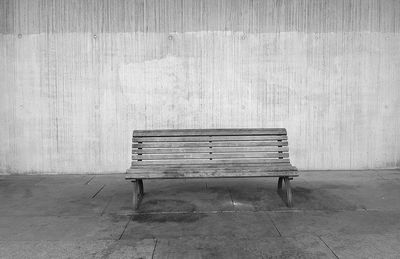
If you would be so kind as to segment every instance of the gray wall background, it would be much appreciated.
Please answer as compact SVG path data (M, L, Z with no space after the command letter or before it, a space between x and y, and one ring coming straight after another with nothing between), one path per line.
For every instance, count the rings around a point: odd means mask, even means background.
M247 127L284 127L288 129L292 161L300 169L352 169L399 168L400 162L400 1L394 0L253 0L147 0L143 1L113 0L1 0L0 8L0 173L68 173L123 172L130 164L131 130L136 129Z

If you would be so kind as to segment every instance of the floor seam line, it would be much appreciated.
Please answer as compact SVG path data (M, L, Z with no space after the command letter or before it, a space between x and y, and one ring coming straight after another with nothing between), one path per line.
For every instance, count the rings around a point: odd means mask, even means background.
M153 259L154 257L155 252L158 241L159 240L155 239L155 242L152 254L151 258Z
M100 194L100 191L106 186L104 185L90 198L92 199L96 197L99 192Z
M275 228L278 233L281 238L282 236L282 235L278 228L277 227L275 223L270 214L268 214L268 216L271 222Z
M111 202L113 198L114 197L111 197L102 211L101 210L100 216L103 216L106 210Z
M332 253L337 259L339 259L339 258L336 254L327 244L322 238L322 237L318 235L318 237L325 245Z
M125 226L121 234L118 239L118 240L122 240L121 239L127 227L131 220L132 220L133 216L131 216Z
M95 176L92 176L88 181L84 183L84 185L88 185L92 180L92 178L93 180Z

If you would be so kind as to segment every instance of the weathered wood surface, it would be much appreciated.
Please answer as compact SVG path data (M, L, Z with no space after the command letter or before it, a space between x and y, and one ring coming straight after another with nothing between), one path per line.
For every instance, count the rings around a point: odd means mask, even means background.
M286 129L282 128L256 128L258 129L250 128L243 128L239 129L192 129L170 130L137 130L133 131L133 137L145 137L150 136L159 137L182 136L227 136L225 135L232 136L245 136L268 135L283 135L287 134Z
M211 142L213 143L205 142L159 142L153 143L155 142L148 143L132 144L132 148L143 148L147 147L152 148L163 148L186 147L241 147L264 146L287 146L289 142L285 141L278 142L280 141L226 141L222 142Z
M136 178L145 179L168 179L191 178L239 178L262 177L271 177L288 176L295 177L299 174L295 171L267 171L261 168L258 170L249 170L237 169L225 170L227 169L219 170L218 169L212 170L205 170L197 169L199 170L170 171L134 171L128 170L128 174L126 175L126 179L138 179Z
M184 165L188 166L195 165L217 165L221 167L225 165L239 165L242 167L248 164L262 164L266 166L273 165L276 167L284 163L290 163L287 143L286 129L279 128L277 129L228 129L182 130L166 130L134 131L132 150L132 168L161 165ZM189 143L191 147L184 147ZM221 147L220 144L229 145ZM238 147L237 144L244 145Z
M132 160L170 160L191 159L216 159L249 158L278 158L280 157L285 158L289 157L289 153L278 153L266 152L262 153L258 152L240 153L239 152L233 153L211 153L211 149L209 154L201 153L192 153L170 154L145 154L141 155L139 154L132 155Z
M144 143L133 144L132 149L132 162L131 169L126 172L129 174L134 174L137 178L143 177L147 174L150 177L181 177L185 175L192 177L190 174L197 174L197 177L212 175L220 177L229 174L230 172L236 176L240 176L239 172L243 172L247 176L253 173L256 175L269 175L264 172L267 171L274 172L279 171L293 171L297 169L291 166L288 151L286 129L229 129L183 130L168 130L134 131L135 136L139 135L145 137L133 137L133 142L143 141ZM150 146L144 141L149 141L155 145L173 143L173 147L169 145L165 148ZM260 144L273 143L280 146L250 146L258 142ZM214 144L226 143L233 146L227 147L214 147ZM181 147L181 143L194 143L191 147ZM240 147L236 147L234 144L240 143L246 146ZM215 138L219 141L206 141ZM160 176L160 172L168 174ZM207 144L207 146L197 145L199 144ZM199 172L203 170L204 176ZM268 133L269 135L259 135ZM219 134L216 136L211 134Z
M236 170L241 171L239 170L257 171L261 170L268 171L297 171L297 168L293 166L289 163L273 164L246 164L209 164L187 165L183 164L171 165L157 165L144 167L142 166L132 166L129 170L130 172L137 171L149 171L147 172L154 171L179 171L192 170L196 171L203 170L212 170L225 171Z
M260 177L279 177L278 191L281 187L283 178L285 182L288 206L292 206L290 182L289 178L298 176L297 169L290 164L287 142L286 129L233 130L174 130L152 131L134 131L132 140L138 144L132 144L132 164L126 175L127 180L137 180L139 184L139 193L143 195L143 179L174 179L197 178L237 178ZM240 143L244 146L213 147L219 143L229 143L229 145ZM278 146L269 146L247 145L247 143L258 143L273 143ZM134 193L134 209L138 207L137 196ZM192 143L190 147L182 146L181 143ZM169 144L160 149L159 144ZM259 135L267 132L270 135ZM217 137L211 134L218 134Z
M188 168L200 168L204 169L225 168L229 169L232 168L245 168L249 167L253 168L265 168L266 170L275 168L279 167L280 168L284 168L288 167L287 171L288 170L297 170L297 168L291 165L289 161L281 162L283 160L280 160L275 163L217 163L209 163L187 164L183 164L178 162L175 164L161 164L163 163L158 164L144 165L137 163L132 165L129 169L153 170L174 169L180 169L185 170Z
M170 165L175 164L208 164L206 163L215 164L234 164L255 163L266 164L271 163L271 164L284 162L288 162L291 160L287 159L279 159L257 158L239 159L235 159L231 158L233 159L212 159L214 160L206 159L192 159L170 160L156 160L132 161L132 165L144 165L142 166L161 164L161 165L166 164Z
M178 162L175 164L162 164L148 165L144 165L137 163L131 165L130 169L155 170L159 170L165 168L171 169L175 169L182 168L182 169L189 168L201 168L205 169L209 168L213 169L217 167L224 168L235 168L258 167L262 167L267 169L270 168L283 167L287 166L295 169L290 170L297 170L297 168L291 165L289 161L281 162L281 160L274 163L218 163L210 163L188 164L182 164Z
M192 153L208 153L211 151L214 153L224 153L247 152L288 152L289 150L288 146L283 147L265 146L243 147L214 147L211 146L207 147L201 147L183 148L179 147L175 148L161 148L135 149L137 148L132 149L132 154L159 154ZM212 148L212 150L209 149Z
M204 142L213 141L217 142L222 141L273 141L286 140L288 136L284 135L276 135L270 136L266 135L238 136L210 136L189 136L185 135L186 136L174 136L158 137L160 136L152 137L133 137L132 141L135 142Z
M205 147L179 148L181 147L175 148L166 148L136 149L137 148L132 149L132 154L163 154L186 153L208 153L211 151L214 153L223 153L246 152L288 152L289 150L287 146L283 147L266 146L262 147L263 146L247 147L213 147L210 145L209 147ZM210 150L211 146L213 149Z

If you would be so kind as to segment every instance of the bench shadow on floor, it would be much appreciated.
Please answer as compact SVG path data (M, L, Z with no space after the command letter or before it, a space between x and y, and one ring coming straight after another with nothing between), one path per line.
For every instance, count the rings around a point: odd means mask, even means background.
M285 203L286 195L284 191L278 193L275 179L219 179L214 181L196 180L179 181L171 180L168 184L160 182L152 181L145 182L145 195L136 213L149 213L188 212L220 212L243 211L271 211L312 210L352 210L363 209L363 205L343 196L342 192L353 192L354 187L332 184L323 188L315 188L309 183L302 181L293 181L294 205L293 209L288 208ZM126 195L126 193L121 193L121 195Z

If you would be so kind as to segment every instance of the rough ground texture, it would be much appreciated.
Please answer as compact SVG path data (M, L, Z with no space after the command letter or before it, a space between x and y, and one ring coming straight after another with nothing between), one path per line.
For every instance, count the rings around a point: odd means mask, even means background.
M124 180L124 175L0 176L0 258L268 258L272 257L295 258L400 258L400 170L382 170L377 171L326 171L304 172L293 181L294 193L294 208L288 209L276 191L276 179L225 179L145 181L145 196L139 211L134 213L131 208L131 184Z

